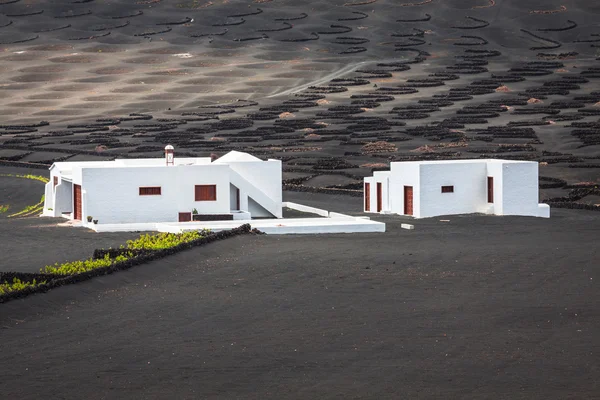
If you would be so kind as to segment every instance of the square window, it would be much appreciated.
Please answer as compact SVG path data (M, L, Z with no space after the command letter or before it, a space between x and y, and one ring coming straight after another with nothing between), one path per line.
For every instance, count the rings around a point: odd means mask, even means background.
M140 196L151 195L161 195L161 187L139 187L139 194Z
M454 186L442 186L441 188L441 192L444 193L453 193L454 191Z
M195 185L195 201L216 201L216 185Z

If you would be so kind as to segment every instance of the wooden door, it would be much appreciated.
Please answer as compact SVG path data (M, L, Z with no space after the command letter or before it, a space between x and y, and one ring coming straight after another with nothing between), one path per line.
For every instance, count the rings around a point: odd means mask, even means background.
M487 202L489 203L493 203L494 201L494 182L493 177L488 177L487 180Z
M413 215L413 187L411 186L404 186L404 214L407 215Z
M81 220L82 218L82 199L81 186L76 184L73 185L74 207L74 219L77 220Z
M382 183L378 182L377 185L377 212L381 212L382 210Z
M178 221L181 222L189 222L193 219L192 218L191 212L180 212Z
M236 188L236 210L240 210L240 189L238 188Z
M365 207L365 211L370 211L370 183L365 183L364 186L364 191Z

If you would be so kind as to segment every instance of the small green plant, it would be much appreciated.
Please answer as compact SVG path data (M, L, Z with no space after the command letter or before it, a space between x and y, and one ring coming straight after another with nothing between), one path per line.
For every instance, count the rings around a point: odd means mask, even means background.
M168 233L160 233L152 235L148 234L142 235L137 239L127 241L127 249L159 250L174 247L180 244L190 242L204 237L208 232L206 229L201 231L191 231L178 234Z
M26 174L27 175L21 174L0 174L0 176L14 177L28 179L37 180L42 182L45 183L49 182L49 179L45 177L36 175Z
M8 205L0 205L0 214L3 213L7 212L9 207Z
M45 198L43 194L40 201L40 202L36 204L28 206L24 209L16 213L7 216L10 218L13 217L25 217L30 216L41 213L43 210L43 205Z
M0 295L9 293L22 290L29 287L34 287L46 283L46 281L38 282L35 279L31 282L24 282L17 278L13 278L13 280L10 284L9 282L0 283Z
M195 208L192 210L192 214L197 215L198 213L197 209Z
M177 234L169 233L147 234L141 235L138 239L127 241L127 247L121 246L120 249L141 250L160 250L177 246L182 243L186 243L203 237L209 233L208 229L199 231L193 231ZM45 266L41 271L42 273L60 275L72 275L87 272L99 268L107 267L120 262L125 261L135 256L134 252L128 251L112 259L108 253L103 258L97 259L88 259Z
M87 216L87 220L88 224L90 222L92 222L93 218L93 216Z

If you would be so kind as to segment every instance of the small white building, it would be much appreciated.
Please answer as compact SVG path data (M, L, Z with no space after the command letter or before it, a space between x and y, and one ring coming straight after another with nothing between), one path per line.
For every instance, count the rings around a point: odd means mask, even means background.
M172 146L166 146L165 158L145 159L118 159L110 161L56 162L50 168L50 179L45 188L44 216L65 217L86 222L89 216L100 224L115 224L177 222L191 221L197 214L199 220L224 219L247 219L258 217L282 218L282 166L280 160L263 161L249 154L233 151L213 161L210 157L200 158L175 158Z
M550 217L550 207L545 204L538 204L538 162L489 159L475 160L424 161L408 162L391 162L390 171L375 171L372 177L364 178L364 212L392 213L422 218L445 215L475 213L545 217Z

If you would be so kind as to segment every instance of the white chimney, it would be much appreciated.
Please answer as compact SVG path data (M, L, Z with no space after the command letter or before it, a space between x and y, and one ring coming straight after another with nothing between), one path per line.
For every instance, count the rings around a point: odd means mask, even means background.
M171 145L167 145L165 148L165 152L166 164L167 166L172 165L174 165L174 147Z

